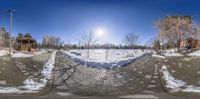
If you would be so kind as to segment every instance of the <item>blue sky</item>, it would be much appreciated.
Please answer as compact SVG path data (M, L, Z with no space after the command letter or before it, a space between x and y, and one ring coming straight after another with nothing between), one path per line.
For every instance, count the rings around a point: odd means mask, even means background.
M17 35L19 32L24 33L30 32L34 38L39 42L41 42L44 35L52 35L61 37L65 42L69 41L72 43L77 43L80 39L80 34L83 32L96 31L94 30L100 27L106 29L106 36L98 40L101 42L108 42L117 44L122 43L122 40L125 34L132 32L139 35L140 39L140 43L142 44L151 38L155 37L157 29L154 26L154 22L160 18L162 18L166 15L191 15L194 19L198 25L200 21L200 8L199 6L200 2L197 0L0 0L0 26L4 26L8 31L9 27L9 14L5 12L8 9L15 9L18 11L14 14L13 21L13 35Z

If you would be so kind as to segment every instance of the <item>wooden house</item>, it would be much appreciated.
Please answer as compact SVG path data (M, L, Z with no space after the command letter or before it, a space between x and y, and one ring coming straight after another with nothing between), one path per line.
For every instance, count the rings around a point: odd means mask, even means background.
M35 51L36 49L36 44L37 44L36 40L31 37L30 34L26 34L24 37L22 34L18 34L20 35L16 38L14 45L14 49L20 51Z

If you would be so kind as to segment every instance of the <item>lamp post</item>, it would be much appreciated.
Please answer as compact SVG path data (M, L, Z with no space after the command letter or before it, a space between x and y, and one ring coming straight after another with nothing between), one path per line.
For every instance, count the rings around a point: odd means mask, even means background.
M9 43L9 55L11 55L12 41L12 17L14 12L16 12L16 10L9 10L6 12L10 13L10 25L9 32L10 36Z

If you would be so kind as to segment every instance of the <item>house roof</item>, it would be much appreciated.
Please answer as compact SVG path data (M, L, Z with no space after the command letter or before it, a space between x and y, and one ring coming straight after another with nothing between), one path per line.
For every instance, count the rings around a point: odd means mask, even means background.
M15 40L18 42L23 41L27 41L36 42L36 40L32 38L27 37L23 37L19 38L19 37Z

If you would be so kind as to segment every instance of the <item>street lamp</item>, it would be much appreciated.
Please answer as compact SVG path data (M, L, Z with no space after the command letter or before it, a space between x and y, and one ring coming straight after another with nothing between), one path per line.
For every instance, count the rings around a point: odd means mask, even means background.
M12 42L11 38L12 40L12 17L14 12L16 12L16 10L9 10L6 12L10 13L10 26L9 31L10 35L9 46L9 55L11 55L11 52Z

